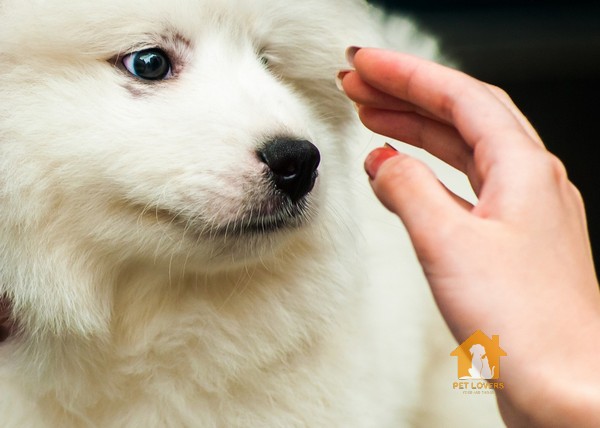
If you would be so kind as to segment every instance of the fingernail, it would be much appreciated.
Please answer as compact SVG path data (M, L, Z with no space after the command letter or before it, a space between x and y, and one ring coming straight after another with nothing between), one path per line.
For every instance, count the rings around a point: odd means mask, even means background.
M340 91L345 92L343 86L342 82L345 76L353 70L347 69L343 69L338 72L335 79L336 85L337 87Z
M386 160L399 154L397 150L390 146L386 144L386 146L373 150L367 157L365 161L364 166L366 172L370 179L373 180L376 178L377 173L381 166Z
M398 150L390 144L386 142L385 144L384 142L384 147L388 148L397 152Z
M354 58L356 54L361 48L362 47L355 46L351 46L346 49L345 53L346 59L348 63L351 67L354 67Z

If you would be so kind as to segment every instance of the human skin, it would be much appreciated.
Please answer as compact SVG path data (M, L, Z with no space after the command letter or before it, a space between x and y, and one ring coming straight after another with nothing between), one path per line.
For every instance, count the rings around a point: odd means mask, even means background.
M381 202L400 217L407 229L439 309L459 344L477 330L500 336L502 348L509 354L502 359L502 378L505 388L497 391L499 408L508 426L600 426L600 369L597 363L600 352L600 294L592 258L583 202L560 160L547 151L538 134L504 91L460 72L406 54L376 49L349 48L348 55L353 69L340 72L338 81L348 97L356 103L359 117L366 126L375 132L420 147L466 174L478 198L474 206L449 192L426 165L389 147L375 149L364 163L373 190Z

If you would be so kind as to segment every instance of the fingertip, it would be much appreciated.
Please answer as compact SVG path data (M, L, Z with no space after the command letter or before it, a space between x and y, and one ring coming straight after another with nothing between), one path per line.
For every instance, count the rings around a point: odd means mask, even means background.
M378 172L382 164L390 158L395 156L399 156L399 152L393 147L386 143L385 147L381 147L374 150L368 155L365 161L364 166L366 172L370 179L371 180L375 180Z
M459 212L464 211L450 195L448 190L442 185L432 170L425 164L419 160L405 154L399 153L392 157L390 152L386 152L385 159L381 162L374 178L370 182L374 192L382 204L389 210L399 216L407 227L411 236L423 228L428 228L435 225L440 226L441 219L448 223Z

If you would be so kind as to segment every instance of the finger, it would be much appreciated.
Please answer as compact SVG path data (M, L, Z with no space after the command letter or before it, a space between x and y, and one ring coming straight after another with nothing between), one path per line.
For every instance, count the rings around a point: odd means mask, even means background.
M343 71L338 74L338 83L340 87L351 100L358 104L380 109L410 112L415 112L431 118L436 117L413 104L395 97L379 90L365 83L356 72L348 71ZM435 118L441 120L441 118Z
M377 149L370 154L365 163L365 167L372 178L371 183L374 192L385 207L399 216L405 225L420 258L428 259L430 252L436 248L443 238L443 231L448 232L452 224L462 221L466 213L465 206L457 202L437 179L432 171L421 162L409 156L399 153L392 154L389 149Z
M375 179L378 170L383 162L392 157L402 155L394 147L386 143L384 147L376 149L368 156L365 162L365 168L371 179ZM438 180L439 183L449 196L455 201L457 205L468 211L472 210L474 206L473 204L457 195L445 186L442 182Z
M375 107L386 108L390 110L407 111L413 111L417 108L413 104L406 102L384 92L378 90L364 82L356 72L350 71L342 71L338 74L339 82L341 85L340 89L355 103L367 105Z
M461 72L421 59L406 54L375 49L359 49L354 56L354 65L361 78L368 84L383 92L413 104L454 125L467 143L473 148L480 144L491 145L492 149L485 152L501 157L507 149L525 144L531 144L531 140L511 111L489 90L485 84ZM524 138L514 138L507 140L502 136L507 130L522 132Z
M396 148L386 142L384 147L376 149L368 156L365 162L365 169L372 180L376 177L377 170L378 170L383 162L392 157L402 155ZM448 188L438 179L439 184L442 186L447 193L456 203L458 205L468 211L472 210L474 206L473 204L454 193Z
M455 129L432 119L413 113L374 109L366 106L359 106L359 117L366 127L377 133L402 141L424 150L466 174L470 172L469 165L472 161L472 151Z

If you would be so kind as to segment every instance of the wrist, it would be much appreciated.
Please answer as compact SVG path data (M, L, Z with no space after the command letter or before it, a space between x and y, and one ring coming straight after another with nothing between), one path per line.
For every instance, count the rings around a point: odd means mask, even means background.
M600 349L600 321L596 319L572 335L568 343L556 343L544 346L534 346L537 351L511 355L511 363L505 369L507 387L498 392L498 403L506 424L510 427L569 427L573 426L584 427L600 427L600 367L596 367L597 356Z

